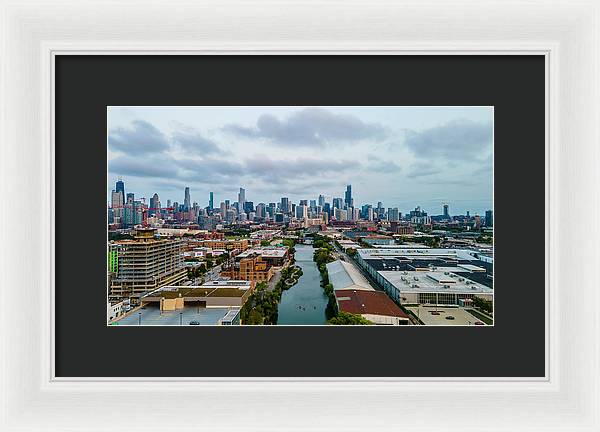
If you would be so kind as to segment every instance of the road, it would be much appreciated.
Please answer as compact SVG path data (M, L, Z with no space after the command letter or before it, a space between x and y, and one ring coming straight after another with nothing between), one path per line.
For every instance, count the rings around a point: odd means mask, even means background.
M203 276L194 279L193 281L193 285L196 286L218 279L220 271L221 271L222 265L217 265L210 270Z

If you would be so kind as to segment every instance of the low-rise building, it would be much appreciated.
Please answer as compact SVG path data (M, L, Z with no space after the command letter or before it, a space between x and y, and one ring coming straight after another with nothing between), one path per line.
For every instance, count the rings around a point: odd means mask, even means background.
M423 248L363 249L357 250L357 262L386 292L394 300L399 304L448 305L456 305L465 304L460 300L471 299L475 296L493 301L493 262L483 261L477 252L463 249Z
M154 303L158 303L161 310L169 311L182 309L187 305L194 305L201 308L220 307L242 307L250 295L255 284L249 281L216 281L206 284L198 286L167 286L148 294L140 299L142 306Z
M282 266L286 263L289 258L289 249L286 247L255 247L245 251L241 253L236 256L236 260L240 260L254 255L260 256L263 260L272 266Z
M370 245L394 245L395 241L393 237L386 236L380 235L370 234L363 237L362 236L362 241Z
M114 301L112 302L107 302L107 322L109 322L114 320L122 316L125 312L124 302L122 301Z
M353 264L341 260L337 260L326 264L327 272L329 280L335 290L368 290L373 291L374 289L367 280Z
M409 318L384 292L372 290L339 289L335 291L336 303L339 311L360 315L375 324L382 325L408 325L410 322Z
M221 276L228 277L234 279L239 279L257 282L269 281L273 276L275 271L273 266L266 261L258 254L254 253L228 264L221 272Z
M208 240L203 240L201 245L208 248L213 249L230 251L236 249L243 251L249 248L249 243L248 239L210 239Z

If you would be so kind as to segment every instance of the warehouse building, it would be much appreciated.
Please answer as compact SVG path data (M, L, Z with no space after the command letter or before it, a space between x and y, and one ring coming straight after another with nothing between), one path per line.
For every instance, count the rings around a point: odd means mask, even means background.
M467 249L413 248L398 248L394 249L358 249L357 260L362 268L382 287L389 296L399 304L456 305L462 304L476 296L488 300L493 300L493 260L490 262L481 260L476 252Z
M374 289L367 280L353 264L341 260L337 260L326 264L327 271L330 283L332 284L335 290L368 290L373 291Z
M367 290L339 289L335 291L336 303L339 311L360 315L377 325L409 325L409 318L383 291Z

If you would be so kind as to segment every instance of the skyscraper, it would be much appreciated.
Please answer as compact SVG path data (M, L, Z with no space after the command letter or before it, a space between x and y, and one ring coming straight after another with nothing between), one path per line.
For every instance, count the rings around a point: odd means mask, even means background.
M121 192L122 194L123 200L125 200L126 194L125 195L124 183L120 178L116 183L115 191L117 192Z
M345 197L344 204L345 202L345 207L348 208L353 206L352 193L351 185L347 185L346 191L345 193Z
M214 206L214 194L215 193L211 192L209 194L209 210L213 210Z
M304 205L298 205L296 208L296 218L299 219L304 219L308 217L308 206Z
M396 222L399 221L400 216L399 209L397 208L391 208L389 212L388 213L388 220Z
M324 207L325 203L325 197L323 195L319 195L318 200L318 204L319 206Z
M184 211L189 211L191 207L190 192L189 187L187 187L185 188L184 207Z
M118 191L114 190L111 195L111 206L113 210L113 218L119 218L118 222L122 222L124 203L124 197L122 191Z
M241 213L242 212L244 211L245 201L246 201L245 196L245 189L244 189L240 187L238 197L238 209Z
M150 199L150 208L149 210L150 214L154 214L159 215L161 211L161 205L158 194L155 193Z
M485 226L488 227L493 227L493 214L492 210L487 210L485 213Z
M449 212L449 208L448 204L443 204L443 215L445 219L450 219Z
M289 205L289 199L286 197L282 197L281 200L281 209L282 213L287 214L290 212Z

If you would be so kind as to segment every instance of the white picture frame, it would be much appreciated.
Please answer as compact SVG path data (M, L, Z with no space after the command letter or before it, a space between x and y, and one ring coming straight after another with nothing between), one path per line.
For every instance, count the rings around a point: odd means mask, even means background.
M134 1L116 2L59 0L1 2L0 159L0 194L5 204L0 231L1 344L0 407L0 430L208 430L212 431L269 430L529 430L600 431L600 321L597 314L600 224L594 222L600 210L599 184L600 16L598 1L529 1L504 3L491 0L457 2L433 1L254 1ZM55 54L77 54L386 54L393 55L416 54L543 54L546 59L546 214L534 216L536 223L546 223L546 373L544 378L357 378L246 378L134 379L56 378L54 367L54 189L53 62ZM10 224L16 208L20 208L18 226Z

